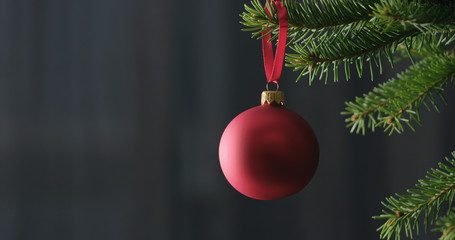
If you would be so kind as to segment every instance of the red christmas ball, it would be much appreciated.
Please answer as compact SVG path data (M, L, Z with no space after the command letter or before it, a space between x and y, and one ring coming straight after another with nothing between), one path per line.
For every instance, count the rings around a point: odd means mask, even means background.
M319 159L319 148L316 136L310 125L301 117L293 111L287 109L279 104L270 104L266 103L245 111L232 120L226 128L221 138L219 149L219 157L222 170L229 183L239 192L251 198L262 200L271 200L283 198L294 194L301 190L309 183L316 171Z

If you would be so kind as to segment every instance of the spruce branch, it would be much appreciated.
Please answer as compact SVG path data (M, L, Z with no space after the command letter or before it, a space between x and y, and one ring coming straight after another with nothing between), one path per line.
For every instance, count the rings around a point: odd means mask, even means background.
M368 94L364 94L363 97L357 97L354 102L347 102L346 111L341 114L350 116L346 120L348 127L351 127L351 132L366 134L364 129L369 128L374 131L376 127L380 126L391 133L396 132L400 133L404 131L404 123L414 131L414 128L411 121L421 124L419 111L422 105L426 106L430 111L430 103L438 112L438 108L434 97L439 95L445 103L442 92L455 75L455 55L451 52L435 56L426 58L414 65L401 74L385 83L381 84Z
M447 53L451 51L450 43L455 39L455 31L450 31L452 32L436 34L432 33L424 34L420 34L413 38L407 46L403 44L399 46L394 57L394 61L397 62L403 59L407 59L411 58L413 60L414 58L421 59L429 57L434 58L438 57L441 54Z
M291 48L297 53L293 54L287 54L287 67L293 67L295 71L301 71L298 81L302 76L309 75L310 84L317 78L322 79L325 75L325 81L327 82L329 71L333 66L333 73L334 81L337 82L339 77L338 74L340 66L343 62L345 66L346 80L350 78L348 65L352 64L356 65L359 76L363 74L363 66L365 61L369 62L371 70L373 67L373 61L379 68L382 73L382 55L386 56L389 61L393 64L393 55L398 45L402 43L407 39L419 33L417 29L383 32L379 29L365 26L359 31L352 31L347 34L331 33L333 34L326 34L314 40L307 41L303 44L295 44Z
M374 5L380 0L366 0L362 1L350 0L341 1L335 0L322 0L318 1L304 0L300 3L295 1L284 0L283 3L287 9L289 17L289 28L288 36L295 39L300 38L310 37L316 32L323 31L327 29L334 29L340 26L354 24L350 27L356 26L356 23L370 20ZM245 12L240 15L244 21L240 22L247 27L243 31L253 31L253 37L261 37L262 32L272 29L273 39L275 39L278 31L278 19L275 11L270 11L274 14L271 18L264 9L262 1L258 0L252 0L251 6L245 5ZM271 7L267 4L270 9L274 9L273 3Z
M381 239L389 239L393 236L399 240L401 236L401 232L404 231L406 236L412 238L414 233L419 235L422 217L425 233L428 229L429 225L434 223L439 217L441 208L447 204L450 211L455 195L455 160L446 158L447 164L441 163L438 164L439 168L431 169L423 180L420 180L415 189L407 189L408 194L397 194L394 196L386 198L386 202L382 202L385 208L380 216L372 217L376 219L384 219L387 221L378 229ZM455 158L455 152L452 152L452 156Z
M445 216L440 218L436 223L437 227L438 225L439 227L432 230L433 231L438 231L442 233L441 237L438 239L443 240L450 240L455 239L455 214L452 208L452 212L449 213Z
M451 29L455 26L455 3L447 1L429 1L417 0L413 1L397 0L381 0L380 3L375 4L375 7L373 13L377 20L376 24L383 25L388 28L393 26L402 27L414 27L418 29L422 32L438 32Z
M303 76L309 75L310 85L316 78L328 80L329 72L333 72L334 82L338 81L339 68L344 66L346 78L350 78L350 64L356 65L358 75L362 76L364 64L368 64L371 70L374 64L379 67L382 73L382 55L386 56L390 63L394 65L394 54L398 46L405 46L406 55L399 55L397 59L410 58L414 61L412 52L417 55L413 42L418 42L418 39L425 39L421 35L431 35L435 38L442 35L449 36L445 41L446 45L455 39L455 24L454 2L440 1L434 2L419 0L414 1L402 0L370 0L366 1L348 0L343 1L333 0L323 0L317 1L305 0L301 3L294 1L287 0L283 2L287 8L289 16L288 44L295 53L288 53L286 66L301 72L297 80ZM272 41L278 37L278 21L274 5L266 4L273 16L271 18L264 9L262 1L258 0L252 0L251 6L245 5L246 12L240 14L247 31L253 31L253 37L261 38L263 32L272 29ZM419 53L421 47L424 42L420 41Z

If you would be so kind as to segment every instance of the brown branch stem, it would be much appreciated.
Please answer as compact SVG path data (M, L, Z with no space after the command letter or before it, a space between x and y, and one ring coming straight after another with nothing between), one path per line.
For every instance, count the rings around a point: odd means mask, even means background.
M396 14L393 15L388 13L388 9L384 9L382 13L382 15L388 17L390 21L394 20L403 22L407 24L425 24L438 25L449 24L453 24L453 21L445 22L442 21L438 22L430 22L418 21L406 18L404 16Z
M433 84L428 88L413 99L412 101L407 104L396 113L387 119L387 124L392 124L395 119L399 116L401 115L408 109L416 102L422 98L429 92L435 88L436 86L449 79L453 74L449 74L448 76L442 78Z
M398 211L396 213L397 217L393 219L396 220L402 217L404 217L420 209L426 205L428 204L426 203L421 203L416 207L411 210L406 212L402 212ZM441 196L451 190L455 187L455 183L453 183L443 190L442 190L437 194L428 199L428 202L430 202L434 201Z
M359 114L353 114L351 118L352 121L355 121L360 118L366 116L375 111L381 107L389 103L389 99L387 99L379 104Z
M399 40L410 36L418 31L417 29L414 29L409 31L405 34L401 35L382 44L373 46L370 48L365 49L357 52L351 55L348 55L338 56L331 59L327 58L319 58L313 54L313 58L311 62L323 63L328 62L332 62L337 61L348 58L356 58L360 56L365 55L366 53L375 51L392 43Z
M364 20L367 20L371 18L370 14L372 13L370 12L371 13L359 15L352 19L341 19L334 22L329 22L322 25L313 25L309 23L303 24L298 24L291 22L289 22L289 29L299 29L303 28L308 29L317 30L325 28L330 28L338 26L345 25L353 23ZM274 28L278 28L279 26L278 21L274 19L273 18L273 22L269 22L261 26L263 27ZM259 19L264 20L269 20L271 19L263 18L262 17ZM259 16L255 15L254 16L254 17L259 18ZM253 18L250 19L254 20Z

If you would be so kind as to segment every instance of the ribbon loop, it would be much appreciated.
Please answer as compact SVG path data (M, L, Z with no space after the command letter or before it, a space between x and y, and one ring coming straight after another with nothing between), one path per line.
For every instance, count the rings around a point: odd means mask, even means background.
M275 6L278 17L279 23L279 34L276 52L274 57L272 42L270 41L271 37L271 29L268 30L262 33L263 37L262 42L264 65L267 78L267 82L271 82L278 83L281 75L284 59L287 38L288 24L288 14L286 8L282 2L278 0L273 0ZM273 16L268 9L266 3L265 10L270 17L274 17ZM267 3L272 7L272 0L267 0Z

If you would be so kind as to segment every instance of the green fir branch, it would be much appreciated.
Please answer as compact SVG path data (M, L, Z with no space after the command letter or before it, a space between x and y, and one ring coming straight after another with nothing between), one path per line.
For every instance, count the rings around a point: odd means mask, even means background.
M384 219L387 221L378 229L381 239L389 239L394 237L399 240L403 231L407 237L413 237L414 234L419 235L422 224L426 232L430 224L433 224L439 217L442 207L447 204L450 211L455 195L455 159L446 158L447 164L439 163L437 169L431 169L423 180L420 180L415 189L408 189L406 194L396 194L396 196L386 198L386 202L382 202L386 209L382 211L382 215L373 217L374 219ZM455 151L451 154L455 158Z
M412 41L406 41L406 44L401 44L397 50L393 60L397 62L401 60L411 58L412 60L417 59L421 59L429 57L434 58L438 57L440 54L444 54L451 51L450 43L455 39L455 33L453 30L452 32L437 34L432 33L424 34L420 34L413 38Z
M287 9L289 18L289 24L288 37L295 39L299 38L301 39L310 37L317 32L323 31L329 29L336 31L337 27L347 25L351 27L357 26L359 22L371 20L374 4L379 2L379 0L363 0L365 1L349 0L342 1L336 0L318 0L320 1L304 0L302 2L290 1L288 0L283 2ZM266 5L272 10L273 15L271 18L264 9L264 1L257 0L253 0L250 6L245 4L245 12L240 15L244 21L240 22L247 27L243 31L253 31L253 37L261 37L262 32L272 29L273 39L277 38L278 28L278 18L273 6Z
M419 29L422 32L439 32L448 30L455 26L455 3L446 1L432 1L416 0L412 1L402 0L383 0L376 4L373 13L377 20L376 24L380 25L384 25L386 29L394 26L401 28L411 27Z
M370 71L373 67L373 63L379 67L382 73L382 55L388 58L389 62L393 63L393 55L398 45L402 43L407 39L419 33L416 29L397 31L383 32L379 29L372 27L364 27L359 31L354 31L347 34L327 34L318 39L309 41L303 44L296 44L291 47L296 53L294 54L287 54L287 67L293 67L295 71L301 71L298 81L302 76L309 75L310 84L317 78L321 79L325 78L326 83L330 72L333 68L333 78L336 83L338 80L339 67L344 65L346 77L347 81L350 77L350 70L348 66L352 64L356 66L360 78L363 73L363 67L365 61L369 63Z
M442 236L438 239L443 240L451 240L455 239L455 213L453 212L453 208L450 213L449 212L446 216L439 218L439 219L436 223L437 227L438 225L439 227L432 230L433 231L437 231L441 232Z
M367 64L370 69L371 76L373 80L373 65L378 66L382 74L382 56L386 56L390 63L394 64L394 54L398 46L402 46L406 51L406 55L398 55L398 60L409 58L414 61L413 56L418 54L425 42L420 40L431 34L435 38L442 36L450 36L443 42L447 44L455 40L454 28L452 24L455 14L452 10L455 3L436 3L419 0L415 1L399 0L371 0L365 1L349 0L345 1L331 0L314 1L306 0L301 3L289 0L284 2L289 14L289 39L288 44L295 53L287 53L286 66L301 72L297 81L303 76L308 75L310 84L316 79L323 79L327 82L330 72L333 72L333 78L335 82L339 80L339 68L343 67L347 79L351 78L349 65L355 65L359 76L362 77L364 65ZM253 31L253 37L261 38L263 32L272 29L272 41L278 37L278 19L273 5L267 5L273 14L271 18L264 9L262 0L252 0L251 6L245 5L246 11L241 16L247 31ZM414 42L420 42L420 47L416 50Z
M370 128L373 132L377 126L383 127L385 131L403 133L405 124L414 131L412 120L420 125L420 117L419 110L423 104L430 111L430 105L439 111L434 97L439 95L445 103L442 92L449 81L451 81L455 75L455 55L451 52L435 56L426 58L411 67L403 73L383 84L381 84L370 92L362 97L357 97L354 102L347 102L346 111L341 114L349 116L346 121L352 132L365 134L365 129Z

